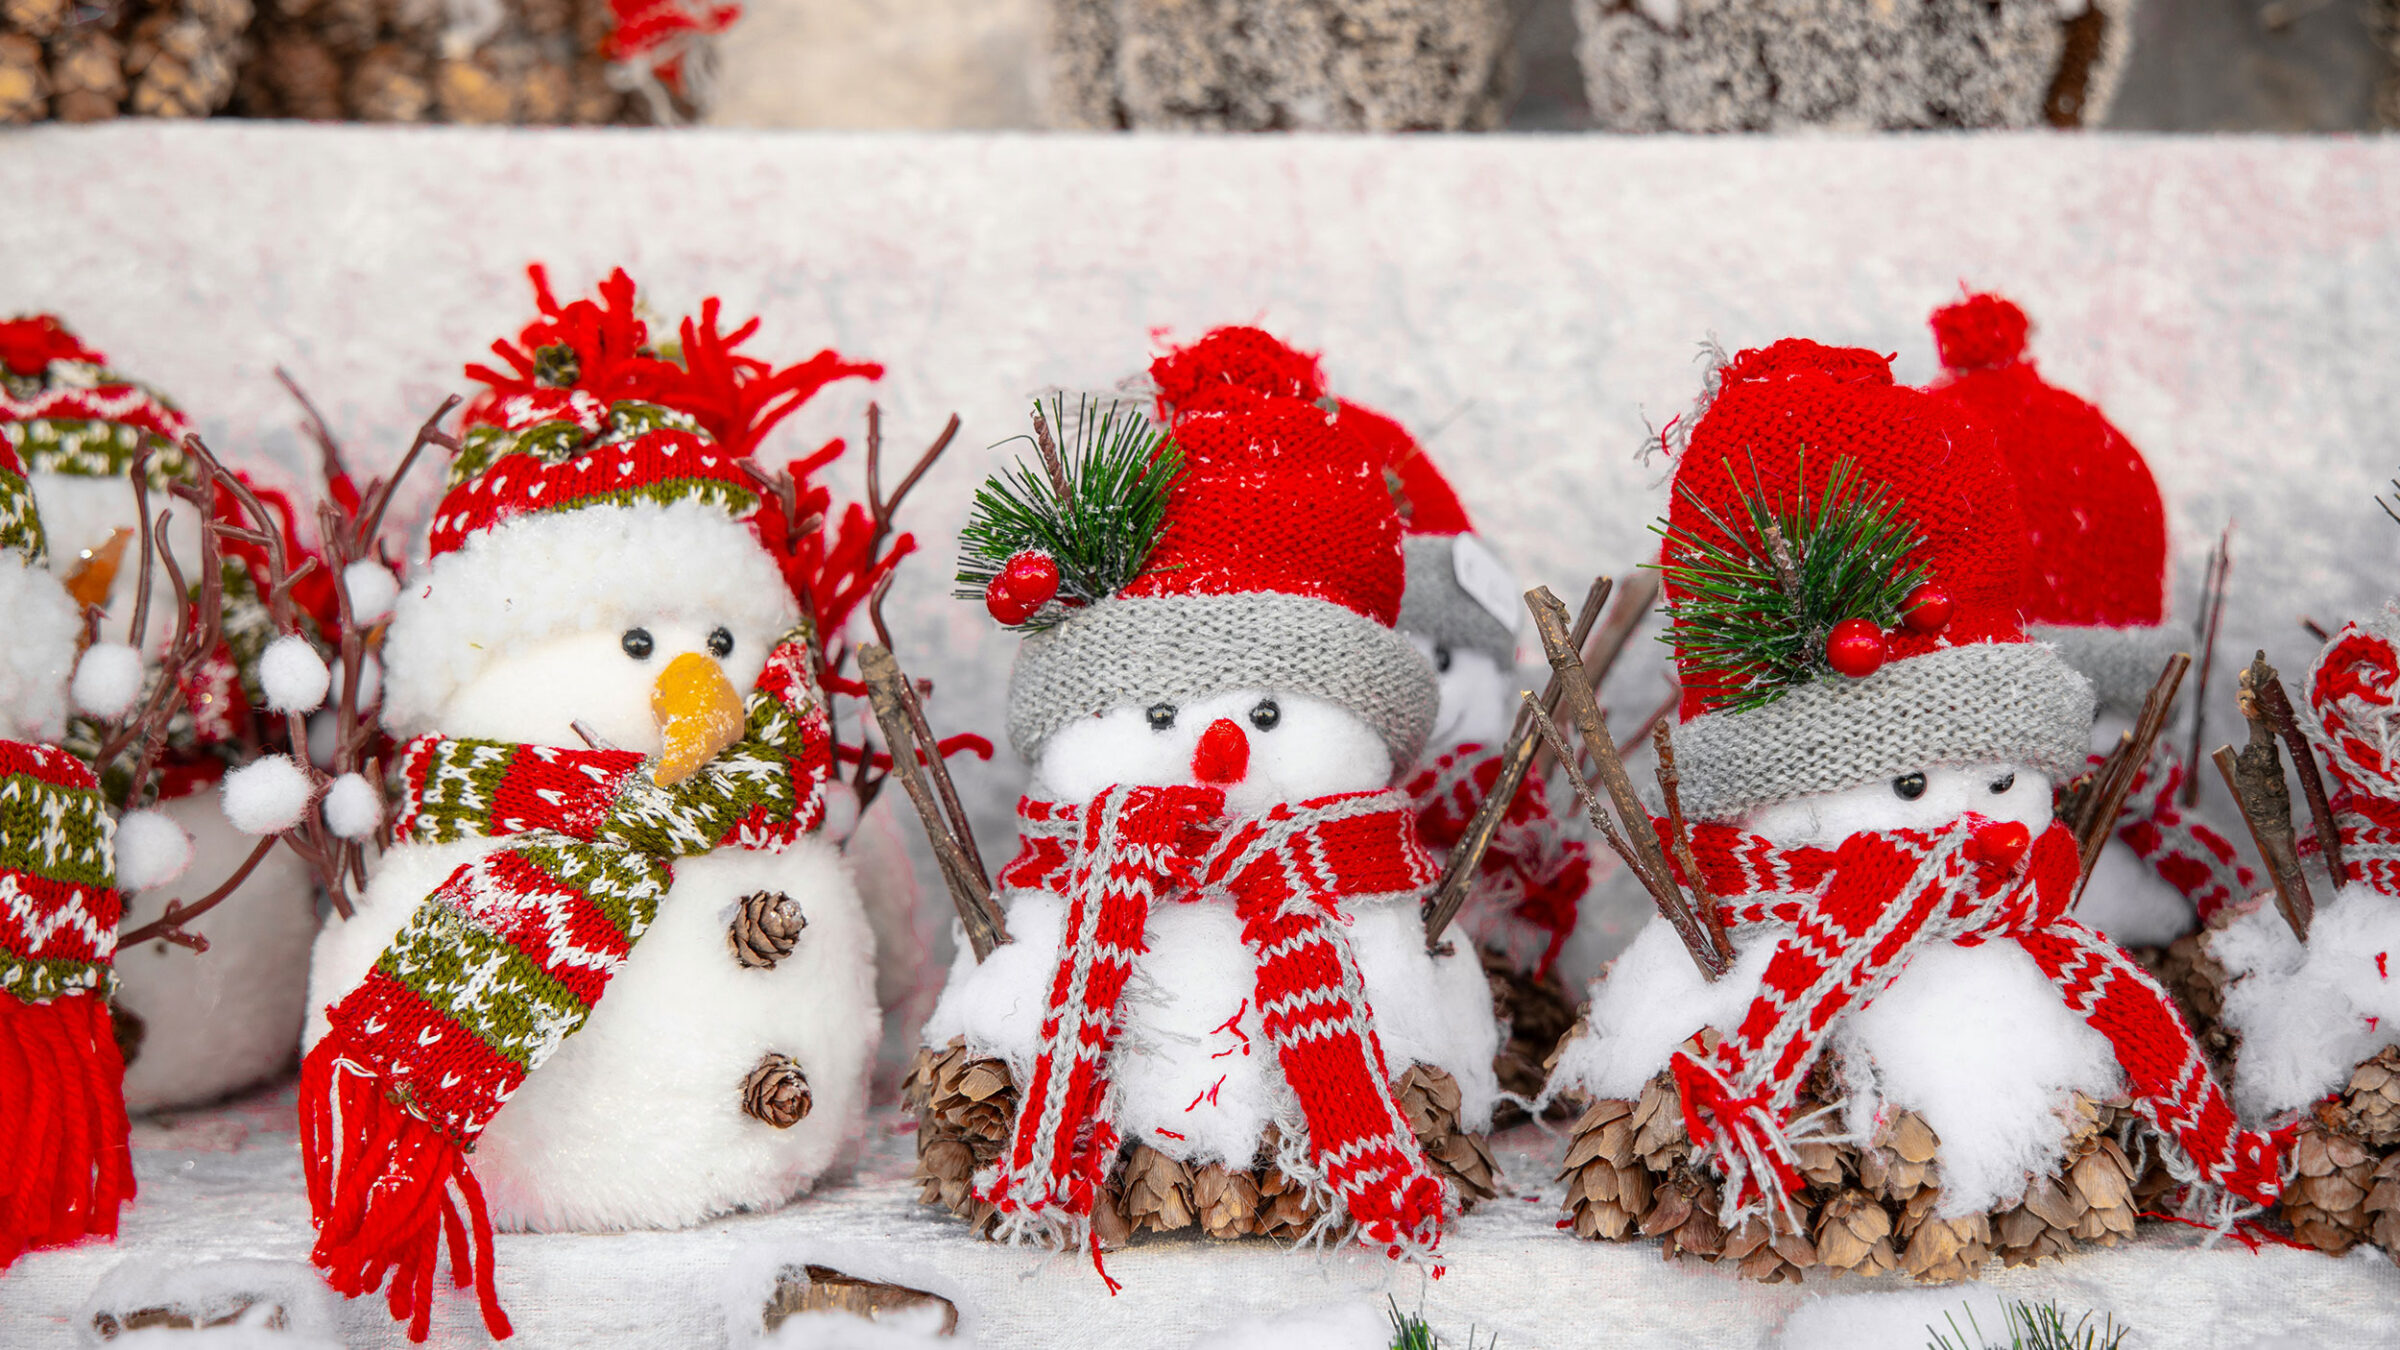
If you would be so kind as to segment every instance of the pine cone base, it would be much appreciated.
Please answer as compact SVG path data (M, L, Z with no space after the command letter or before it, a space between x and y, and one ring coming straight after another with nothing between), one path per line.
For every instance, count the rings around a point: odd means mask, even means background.
M1548 1075L1548 1058L1577 1024L1577 1004L1555 972L1536 979L1504 954L1486 947L1480 953L1496 1016L1507 1033L1494 1064L1502 1090L1531 1101L1541 1093ZM1505 1129L1528 1119L1525 1111L1504 1100L1495 1111L1494 1129ZM1553 1102L1546 1114L1551 1119L1565 1119L1572 1111L1565 1102Z
M1262 1236L1289 1243L1315 1230L1323 1214L1311 1192L1273 1162L1281 1143L1271 1126L1251 1168L1211 1164L1194 1168L1138 1141L1125 1146L1093 1212L1093 1227L1104 1246L1121 1246L1139 1234L1195 1230L1219 1241ZM920 1048L904 1090L904 1101L919 1119L916 1175L922 1204L948 1209L985 1237L996 1228L997 1211L974 1194L974 1176L998 1160L1015 1122L1019 1095L1008 1067L999 1060L971 1056L959 1038L940 1049ZM1394 1092L1431 1166L1455 1187L1464 1208L1497 1196L1497 1170L1482 1136L1460 1128L1460 1094L1452 1076L1430 1066L1413 1065L1394 1084Z
M1791 1198L1792 1221L1751 1216L1728 1234L1717 1219L1719 1193L1713 1172L1693 1164L1678 1091L1664 1071L1646 1084L1639 1100L1596 1100L1574 1124L1560 1177L1567 1187L1562 1226L1587 1241L1626 1241L1655 1236L1669 1258L1689 1256L1732 1266L1741 1277L1763 1283L1798 1281L1811 1272L1869 1277L1900 1270L1918 1282L1938 1284L1975 1278L1995 1254L2014 1266L2065 1254L2083 1245L2111 1245L2132 1233L2140 1188L2154 1179L2137 1175L2112 1132L2123 1117L2122 1108L2075 1097L2064 1162L2053 1176L2037 1180L2020 1201L1995 1212L1940 1218L1939 1140L1915 1112L1895 1112L1867 1145L1817 1140L1795 1146L1805 1186ZM1822 1071L1812 1081L1800 1110L1814 1110L1834 1093ZM2400 1174L2391 1186L2394 1231L2400 1231Z

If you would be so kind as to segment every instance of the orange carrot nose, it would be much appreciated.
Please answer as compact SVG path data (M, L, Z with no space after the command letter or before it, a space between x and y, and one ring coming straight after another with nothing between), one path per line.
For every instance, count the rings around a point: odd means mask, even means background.
M2011 870L2024 857L2031 843L2030 829L2022 822L1990 822L1977 826L1973 831L1969 853L1975 860L1990 864L2003 871Z
M1206 728L1199 740L1191 767L1195 778L1202 783L1225 784L1239 782L1246 776L1250 745L1241 729L1233 720L1220 718Z

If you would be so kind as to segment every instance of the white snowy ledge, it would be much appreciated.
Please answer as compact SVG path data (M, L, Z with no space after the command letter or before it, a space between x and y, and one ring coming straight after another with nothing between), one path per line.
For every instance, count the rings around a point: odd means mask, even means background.
M1550 1180L1563 1147L1534 1130L1511 1131L1496 1151L1518 1191L1460 1221L1445 1244L1448 1271L1438 1282L1365 1253L1289 1254L1265 1244L1156 1239L1107 1259L1124 1292L1111 1299L1086 1259L1007 1250L969 1237L961 1224L919 1206L909 1181L914 1126L889 1110L871 1120L869 1152L855 1177L773 1215L737 1218L682 1232L499 1238L500 1293L526 1348L748 1345L728 1318L756 1316L756 1271L781 1255L828 1263L841 1250L898 1257L957 1300L980 1346L1175 1350L1239 1322L1321 1316L1331 1307L1422 1306L1435 1329L1463 1346L1470 1324L1508 1349L1766 1347L1803 1299L1914 1289L1903 1280L1760 1287L1705 1266L1662 1263L1656 1245L1577 1242L1554 1229L1560 1193ZM304 1262L311 1239L288 1088L167 1123L136 1124L139 1191L117 1243L28 1255L0 1281L0 1343L21 1350L91 1344L76 1322L104 1276L121 1263L137 1261L159 1273L121 1287L160 1287L174 1268L227 1259ZM2115 1314L2143 1346L2389 1345L2400 1339L2400 1271L2375 1253L2340 1260L2289 1250L2196 1249L2196 1234L2146 1230L2138 1243L2035 1269L1990 1269L1989 1290ZM406 1345L376 1300L341 1305L338 1335L351 1348ZM431 1344L458 1347L485 1343L470 1301L444 1290Z

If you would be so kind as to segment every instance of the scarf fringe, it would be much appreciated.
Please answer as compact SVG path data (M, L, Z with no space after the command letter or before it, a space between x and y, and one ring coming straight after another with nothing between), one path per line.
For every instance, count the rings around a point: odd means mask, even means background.
M33 1005L0 993L0 1272L27 1250L65 1246L93 1236L114 1240L121 1206L135 1193L122 1088L123 1067L104 998L82 991Z
M318 1238L310 1257L336 1292L352 1299L384 1288L391 1317L407 1323L410 1340L422 1343L428 1335L436 1269L446 1234L454 1287L473 1286L484 1323L495 1340L508 1338L513 1329L496 1296L493 1234L482 1194L459 1146L384 1094L380 1080L347 1056L339 1030L319 1043L303 1061L300 1088L300 1149Z

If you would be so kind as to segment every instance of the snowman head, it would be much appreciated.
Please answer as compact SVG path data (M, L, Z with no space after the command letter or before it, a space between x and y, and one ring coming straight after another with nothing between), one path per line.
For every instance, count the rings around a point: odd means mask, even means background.
M1678 461L1662 566L1683 697L1674 743L1687 815L1736 822L1784 842L1830 844L1859 831L1936 828L1968 816L2037 833L2049 824L2049 784L2082 769L2092 717L2092 687L2048 646L2029 641L2018 620L2027 553L2013 486L1986 433L1943 401L1894 383L1884 356L1789 339L1739 356L1716 373L1716 388Z
M10 437L0 439L0 632L7 635L0 643L0 740L56 741L63 735L69 678L74 664L79 625L78 611L56 578L44 568L45 541L43 523Z
M664 757L660 775L703 762L741 728L742 696L755 685L774 645L801 616L780 560L755 527L764 501L747 459L767 427L830 380L881 369L844 364L831 352L784 372L738 355L716 329L715 301L682 327L679 361L658 356L634 307L633 283L620 270L602 285L600 298L558 306L535 269L544 314L514 346L497 345L518 375L469 368L491 388L474 403L428 538L428 560L401 589L385 645L386 719L396 730L579 747L585 730L609 745Z
M1277 802L1383 788L1422 751L1438 702L1433 669L1394 628L1404 578L1399 525L1376 449L1338 423L1333 408L1312 394L1314 363L1254 329L1223 329L1153 365L1168 423L1112 448L1069 447L1074 501L1063 506L1060 524L1121 518L1129 503L1099 499L1103 484L1126 484L1141 476L1107 460L1114 453L1155 471L1157 529L1111 572L1069 555L1057 558L1057 598L1015 625L1027 633L1010 682L1009 737L1035 769L1036 789L1062 800L1085 800L1109 785L1203 783L1225 788L1230 811L1251 815ZM1021 547L979 512L963 574L995 569Z

